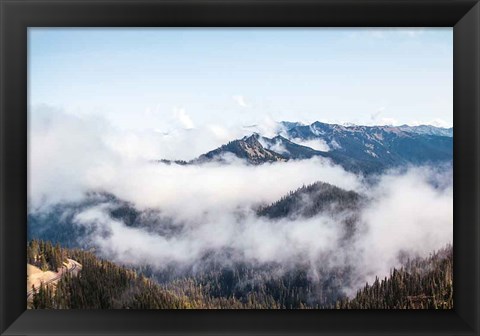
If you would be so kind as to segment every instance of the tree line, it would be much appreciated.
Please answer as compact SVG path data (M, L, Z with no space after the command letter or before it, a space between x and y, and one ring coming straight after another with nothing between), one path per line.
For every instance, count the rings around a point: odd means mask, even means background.
M381 280L377 277L371 286L367 283L363 289L359 290L354 298L341 300L336 303L335 307L341 309L453 309L453 250L452 246L448 246L424 259L419 258L407 261L406 265L399 269L393 269L388 277Z
M174 277L166 281L158 280L154 272L148 271L150 278L134 270L97 257L93 252L76 249L64 249L42 241L32 241L27 244L29 260L38 264L39 255L44 255L45 260L54 260L51 255L59 255L78 261L82 266L82 270L77 274L65 274L56 285L43 285L34 293L30 308L39 309L328 309L448 309L453 307L453 248L449 246L424 259L418 258L406 261L403 267L391 271L389 276L381 280L377 277L372 284L367 284L352 298L347 298L342 289L348 279L348 270L340 268L321 275L321 282L310 279L306 267L284 272L281 276L274 276L275 266L266 267L262 269L240 264L229 267L213 267L200 273Z

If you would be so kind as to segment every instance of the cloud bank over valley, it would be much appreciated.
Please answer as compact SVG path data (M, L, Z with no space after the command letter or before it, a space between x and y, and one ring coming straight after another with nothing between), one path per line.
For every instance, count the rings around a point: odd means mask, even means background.
M221 128L193 129L193 123L180 109L176 113L186 127L166 135L152 131L140 133L116 129L99 116L74 116L44 106L42 113L31 113L29 144L29 211L31 216L41 219L57 211L56 221L83 230L83 236L73 237L80 246L93 247L98 254L122 264L149 265L160 273L170 267L197 272L204 270L213 261L225 266L244 263L257 267L274 264L279 274L301 265L306 268L311 279L320 279L324 270L349 268L349 280L343 288L349 294L374 277L388 275L391 268L400 265L405 257L425 256L453 241L453 201L451 167L441 169L427 165L417 166L408 165L401 169L389 169L370 178L347 170L330 159L321 156L252 165L230 153L223 154L223 162L212 161L201 164L162 163L154 160L193 158L224 143L249 134L245 129L230 130ZM362 201L355 207L338 210L334 205L341 201L333 199L327 209L308 216L300 215L301 208L277 219L258 214L260 209L289 196L294 190L316 182L324 182L356 195ZM297 141L297 144L328 152L328 143L319 139ZM136 224L129 223L128 216L113 216L115 211L125 206L137 215ZM301 202L306 206L315 202L314 196L304 194ZM281 154L280 144L269 149ZM246 102L240 96L235 98L239 105ZM42 225L57 225L45 219Z

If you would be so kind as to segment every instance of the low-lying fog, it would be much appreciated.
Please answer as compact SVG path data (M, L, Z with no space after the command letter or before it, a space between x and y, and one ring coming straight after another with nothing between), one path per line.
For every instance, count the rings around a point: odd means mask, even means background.
M400 265L400 255L425 256L453 241L453 201L451 169L441 170L428 167L412 167L406 170L386 172L372 183L321 158L250 166L232 157L227 164L213 163L187 166L152 163L153 159L189 159L243 135L213 128L209 130L180 130L175 134L163 135L156 132L133 133L112 129L106 122L96 118L79 118L52 111L47 117L30 123L29 162L29 208L31 213L42 213L57 203L79 201L90 191L107 192L133 204L139 210L153 209L174 220L170 224L182 226L176 234L167 236L140 228L129 227L120 220L113 220L107 210L113 205L106 202L89 207L75 216L75 225L95 227L108 235L92 234L86 238L103 256L125 264L149 264L161 271L168 265L201 265L201 258L212 252L225 258L224 263L245 262L255 265L276 262L287 268L299 263L312 265L312 277L320 262L324 268L351 265L355 273L355 286L360 286L376 276L386 276L392 267ZM272 220L257 216L254 209L260 205L272 203L300 186L322 181L364 195L368 201L357 213L359 219L354 237L345 243L343 228L337 217L321 214L311 218L287 218Z

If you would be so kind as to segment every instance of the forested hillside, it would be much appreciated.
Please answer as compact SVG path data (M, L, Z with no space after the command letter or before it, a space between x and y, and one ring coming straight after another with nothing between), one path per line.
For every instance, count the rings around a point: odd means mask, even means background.
M333 215L341 213L347 210L357 210L361 204L362 196L353 191L347 191L327 183L321 182L317 182L313 184L305 186L291 192L272 204L261 208L257 213L261 216L265 216L271 218L279 218L297 216L310 218L322 212L327 212Z
M453 307L452 250L450 246L433 254L428 258L409 261L400 269L393 269L389 277L382 280L376 279L372 285L366 285L353 299L348 299L342 291L344 273L331 273L327 279L322 282L313 281L308 275L306 269L274 276L271 269L262 270L238 266L234 268L213 270L197 276L187 276L160 283L133 270L96 257L92 252L64 249L42 241L32 241L27 245L30 252L38 248L41 256L48 251L53 255L60 255L76 260L84 266L78 275L67 274L55 285L42 286L35 294L28 308L39 309L43 308L50 309L178 309L184 308L239 309L245 308L270 309L345 308L352 309L383 308L425 308L448 309Z
M453 309L453 248L449 246L424 259L417 259L407 262L405 266L398 270L393 268L389 276L381 280L377 279L370 285L367 283L363 289L359 290L355 297L351 300L347 299L337 302L336 308L347 309Z
M161 288L158 284L138 274L132 270L102 259L98 258L91 252L76 250L62 249L58 245L53 248L53 254L64 255L82 264L82 270L77 275L65 274L56 285L42 285L33 295L33 300L29 304L29 308L38 309L113 309L117 308L150 309L186 308L186 302ZM51 244L41 241L33 241L28 244L31 251L33 247L39 246L39 250L42 256L45 251L49 251Z

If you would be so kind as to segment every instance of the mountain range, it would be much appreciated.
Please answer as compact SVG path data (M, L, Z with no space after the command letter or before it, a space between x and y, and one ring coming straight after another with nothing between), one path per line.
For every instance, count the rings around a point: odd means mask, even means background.
M173 161L178 164L200 164L213 161L222 162L228 162L228 157L232 155L254 165L270 162L282 162L290 160L298 160L309 159L316 156L327 158L349 171L366 174L379 173L387 169L406 165L435 164L447 162L451 162L453 157L453 128L441 128L427 125L415 126L365 126L329 124L318 122L307 125L296 122L281 122L276 136L269 138L256 133L231 141L188 162L182 161ZM310 144L315 142L322 144L321 149ZM172 161L160 160L166 164Z

